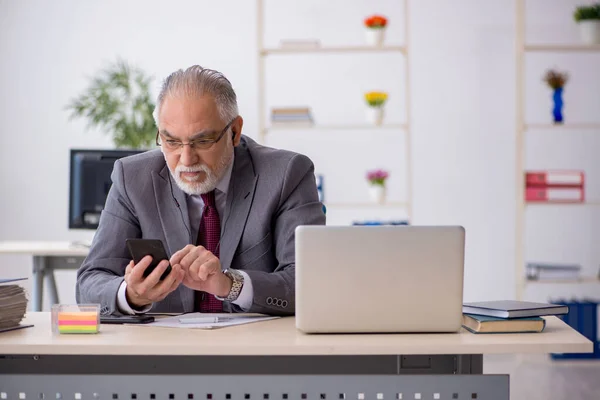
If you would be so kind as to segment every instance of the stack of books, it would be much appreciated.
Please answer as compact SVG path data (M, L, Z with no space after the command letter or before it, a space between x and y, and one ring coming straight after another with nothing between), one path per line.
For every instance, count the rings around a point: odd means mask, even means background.
M20 324L26 314L28 300L24 288L19 285L12 283L22 279L0 279L0 332L8 331L25 327L26 326Z
M545 202L568 203L579 203L584 202L585 197L584 192L584 172L580 171L568 170L560 171L556 170L554 171L532 171L526 172L525 181L526 181L525 198L526 202Z
M313 126L313 119L311 113L310 108L306 107L288 107L286 108L273 108L271 111L271 122L272 126Z
M508 300L500 300L496 301L476 302L463 304L463 327L473 333L526 333L541 332L545 329L546 321L542 316L567 314L569 310L568 306L557 304L540 303Z
M280 41L280 48L285 49L299 49L303 50L312 49L317 49L321 47L320 40L316 39L285 39Z
M354 220L353 225L358 226L370 226L391 225L409 225L409 221L407 220L366 220L364 221L355 221Z
M577 280L581 278L581 265L575 264L561 264L539 263L528 263L526 267L526 275L528 280L541 280L539 281L558 279L573 280Z

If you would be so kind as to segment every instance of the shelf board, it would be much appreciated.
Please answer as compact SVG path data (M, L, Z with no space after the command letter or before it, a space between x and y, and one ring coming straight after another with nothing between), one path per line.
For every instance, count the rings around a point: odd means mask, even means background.
M267 48L260 50L260 55L279 54L287 54L310 53L348 53L371 52L399 52L405 54L407 49L403 46L383 46L379 47L371 46L335 46L313 47L296 47L288 46L290 47Z
M555 45L551 44L533 44L529 45L525 45L523 49L527 52L600 52L600 45L571 44L565 44L563 45L559 44Z
M389 202L381 204L365 202L365 203L358 202L356 203L332 203L324 202L325 206L329 208L329 207L336 208L375 208L384 207L388 208L395 207L407 207L409 203L403 202Z
M584 123L550 124L538 124L529 124L525 125L525 130L598 130L600 133L600 123Z
M566 202L526 202L524 205L528 207L533 206L552 206L563 207L567 206L586 207L600 207L600 201L588 201L584 202L572 202L574 203Z
M526 280L526 284L572 284L595 283L600 283L600 279L592 277L582 277L584 278L572 279L552 279L530 280Z
M406 129L408 128L407 124L382 124L384 125L356 124L353 125L349 124L336 124L326 125L328 124L321 125L317 124L313 125L301 125L303 124L295 125L291 123L274 126L276 125L265 128L265 132L280 130L295 130L293 131L302 130L372 130L395 129Z

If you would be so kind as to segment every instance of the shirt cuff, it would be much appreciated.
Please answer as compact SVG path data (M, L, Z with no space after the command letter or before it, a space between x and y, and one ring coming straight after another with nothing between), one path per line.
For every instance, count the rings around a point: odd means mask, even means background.
M126 291L127 285L125 281L123 281L120 286L118 290L117 301L117 305L121 313L130 315L141 314L148 312L151 309L152 305L149 305L138 311L134 310L129 304L126 297Z
M247 312L251 308L253 301L253 287L252 282L248 274L241 270L236 270L243 275L244 279L244 283L240 294L236 300L232 301L232 303L240 307L242 311Z

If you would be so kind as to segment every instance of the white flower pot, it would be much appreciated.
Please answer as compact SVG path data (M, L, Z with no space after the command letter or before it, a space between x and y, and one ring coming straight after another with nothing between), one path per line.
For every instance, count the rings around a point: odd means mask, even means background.
M587 20L579 22L579 26L581 39L585 44L600 44L600 20Z
M378 47L382 46L385 38L385 32L386 28L366 28L366 41L369 46L374 46Z
M368 122L369 123L375 125L381 125L383 121L384 115L384 111L383 107L368 107L366 110L366 118Z
M386 190L385 186L377 185L371 185L369 188L369 194L372 201L378 204L382 204L385 202L386 194Z

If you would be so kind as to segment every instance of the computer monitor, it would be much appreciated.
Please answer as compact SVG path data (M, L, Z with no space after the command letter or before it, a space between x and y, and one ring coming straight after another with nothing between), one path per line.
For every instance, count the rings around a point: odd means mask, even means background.
M120 158L144 152L144 150L98 150L70 149L70 178L69 201L69 229L97 229L101 212L104 207L108 193L112 183L111 175L115 161Z

